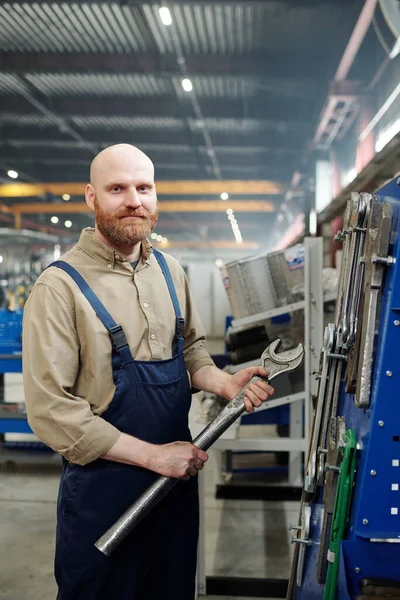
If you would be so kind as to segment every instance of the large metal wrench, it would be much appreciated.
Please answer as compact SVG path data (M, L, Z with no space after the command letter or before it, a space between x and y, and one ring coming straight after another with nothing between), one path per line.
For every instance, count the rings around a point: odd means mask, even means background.
M300 343L296 349L277 354L275 352L279 347L281 342L277 338L263 353L261 357L261 364L267 371L268 377L253 376L247 384L221 412L196 438L193 442L194 446L206 451L238 417L242 415L245 410L244 400L246 389L252 384L262 380L270 382L278 375L292 371L301 364L304 354L304 347ZM139 498L94 545L108 557L113 551L151 510L180 480L161 476L142 494Z

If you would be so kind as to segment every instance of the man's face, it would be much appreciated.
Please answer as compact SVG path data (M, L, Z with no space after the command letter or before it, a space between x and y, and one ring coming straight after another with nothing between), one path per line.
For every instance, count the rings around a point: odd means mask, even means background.
M157 198L152 170L148 165L144 164L143 166L137 165L134 169L114 168L110 174L102 173L95 185L93 202L97 227L101 234L111 242L118 245L134 245L148 237L153 230L158 218Z

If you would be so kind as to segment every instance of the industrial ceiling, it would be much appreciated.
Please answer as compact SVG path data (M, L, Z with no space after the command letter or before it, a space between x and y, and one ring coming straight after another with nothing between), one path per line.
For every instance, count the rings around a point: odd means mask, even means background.
M248 192L230 194L229 201L267 201L271 207L268 212L238 212L238 219L244 241L265 245L275 227L277 214L294 174L310 145L336 69L364 4L362 0L168 1L172 24L168 27L161 22L158 2L112 1L0 2L0 178L8 183L7 170L16 169L20 182L87 182L90 161L97 152L109 145L122 142L135 144L150 156L155 164L157 181L191 180L249 180ZM234 240L225 212L214 211L219 194L204 194L200 184L197 194L162 194L158 230L170 240L215 241ZM375 65L377 43L371 39L361 50L354 67L359 81L371 77L371 47ZM163 201L207 200L209 212L162 212ZM6 207L18 202L63 202L60 195L49 192L32 199L0 198ZM253 195L251 182L259 180L275 183L276 193ZM92 222L89 214L70 214L73 234ZM49 226L49 214L29 214L29 223ZM194 88L187 93L182 86L183 78L189 78ZM83 198L71 195L72 202Z

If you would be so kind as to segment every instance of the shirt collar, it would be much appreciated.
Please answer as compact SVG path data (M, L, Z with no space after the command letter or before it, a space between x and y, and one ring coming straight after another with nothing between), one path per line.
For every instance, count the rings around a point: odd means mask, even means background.
M94 228L85 228L81 233L78 245L80 247L89 255L96 260L99 260L107 265L111 264L114 269L116 261L122 262L125 260L118 253L118 252L109 247L94 236ZM140 259L143 264L148 264L153 250L151 243L146 239L144 239L141 244L141 254Z

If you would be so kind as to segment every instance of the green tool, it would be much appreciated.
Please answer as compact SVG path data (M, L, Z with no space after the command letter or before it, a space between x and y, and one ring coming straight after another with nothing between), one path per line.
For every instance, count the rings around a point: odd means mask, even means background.
M356 450L357 442L354 430L347 430L344 435L343 459L341 464L336 493L331 534L328 555L328 568L323 600L335 600L340 554L340 543L343 538L345 529L347 525L349 516L353 486L356 464Z

